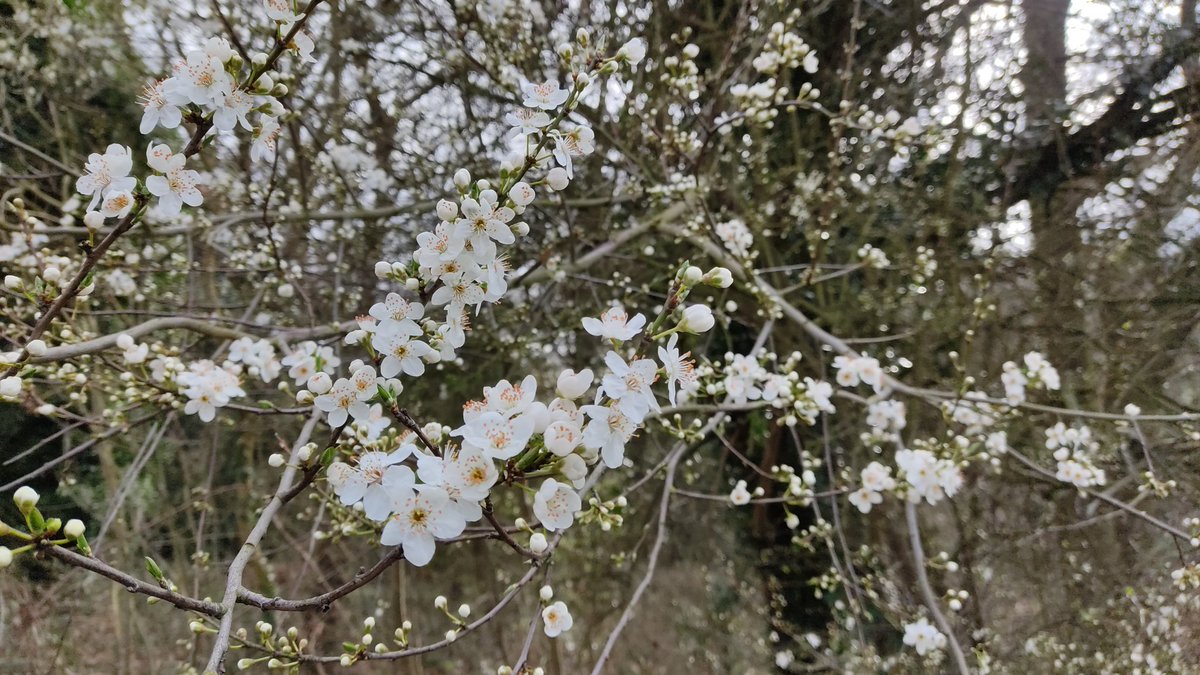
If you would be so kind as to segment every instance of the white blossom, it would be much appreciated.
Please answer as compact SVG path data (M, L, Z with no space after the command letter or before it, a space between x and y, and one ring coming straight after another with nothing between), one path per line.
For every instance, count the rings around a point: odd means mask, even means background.
M571 486L559 482L553 478L549 478L544 481L534 497L533 510L543 527L550 531L556 531L569 528L574 521L575 515L581 508L581 499Z
M565 603L561 601L556 601L542 610L542 617L544 625L544 632L547 637L554 638L570 630L573 625L573 619Z

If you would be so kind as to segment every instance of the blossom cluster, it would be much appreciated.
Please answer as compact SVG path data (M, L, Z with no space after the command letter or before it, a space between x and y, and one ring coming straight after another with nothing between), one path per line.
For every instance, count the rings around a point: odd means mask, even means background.
M754 236L743 220L734 218L715 225L714 232L724 245L727 250L742 259L752 258L752 247L754 243Z
M924 449L902 449L896 453L895 460L906 483L909 500L916 502L923 499L930 504L935 504L947 497L953 497L963 485L963 476L958 465L950 459L940 458L931 451Z
M1107 481L1105 471L1094 464L1094 455L1099 445L1092 439L1091 431L1087 426L1069 427L1059 421L1052 427L1045 430L1046 448L1052 450L1057 464L1056 477L1060 480L1082 488L1104 485Z
M483 516L481 504L502 476L513 479L543 478L533 495L532 509L541 527L553 533L571 527L582 507L579 491L591 465L601 462L610 469L624 464L626 445L646 419L661 408L653 385L665 379L677 383L681 376L669 371L683 362L672 339L662 364L649 358L627 357L613 349L604 357L607 370L598 380L590 369L559 372L554 397L547 402L538 401L538 381L532 374L515 384L505 380L484 389L482 399L464 403L462 425L449 431L444 443L440 431L433 446L421 448L409 439L387 452L373 450L359 454L353 463L338 461L329 466L327 479L344 506L360 506L367 519L384 523L381 540L386 545L402 545L406 558L415 566L429 563L438 541L459 536L467 524ZM329 412L331 426L344 425L350 416L360 419L368 414L368 403L382 387L372 367L361 363L349 378L340 379L315 400L318 407ZM638 336L646 320L640 313L630 318L617 307L596 318L584 319L585 327L618 346ZM593 404L580 404L595 387Z
M160 127L169 130L179 128L186 118L228 133L239 127L253 134L249 155L253 161L271 161L274 156L276 139L281 131L278 119L285 111L276 98L287 93L286 85L276 84L267 72L268 54L256 53L250 71L243 76L243 60L225 38L212 37L199 47L188 50L183 59L173 64L173 74L146 86L142 96L143 113L138 130L146 136ZM91 153L75 186L80 194L91 198L84 221L90 227L97 227L107 218L126 218L142 201L138 179L132 176L133 154L129 147L111 143L103 153ZM164 216L178 214L184 204L195 207L203 203L199 172L186 168L187 156L184 151L174 152L168 144L150 141L146 153L148 167L155 173L144 178L144 191L159 198L159 206ZM294 13L291 3L280 0L264 0L264 8L280 35L291 36L286 46L296 52L303 61L313 61L314 41L303 31L292 28L306 17Z
M868 406L867 424L878 434L886 436L904 429L906 425L906 409L903 402L889 399L871 402Z
M590 465L599 462L612 469L623 465L626 444L643 422L661 408L652 384L666 381L669 401L694 380L691 361L677 349L678 332L705 332L715 324L710 308L694 305L681 307L675 327L651 338L671 338L655 360L619 351L620 345L654 329L641 314L630 317L618 305L583 321L584 330L613 344L604 360L608 370L597 380L591 370L560 372L555 398L538 402L538 382L532 374L515 384L505 380L485 389L483 399L464 404L462 426L422 437L420 447L409 438L386 450L371 449L329 466L328 480L341 502L383 525L381 542L401 546L411 564L424 565L432 558L437 541L453 538L484 514L481 505L498 481L543 479L533 494L533 511L542 527L551 532L570 528L582 506L578 491ZM392 291L358 320L345 342L366 348L375 365L356 359L348 376L332 381L324 368L331 360L317 355L313 344L283 359L291 377L307 384L300 401L311 400L335 429L370 419L376 409L398 409L396 398L404 389L397 376L421 377L427 364L452 359L465 341L469 313L501 299L507 289L508 265L500 248L528 233L528 224L514 221L536 197L535 184L563 190L574 176L573 159L593 152L592 131L581 123L563 124L593 77L607 67L607 61L596 72L573 72L571 87L562 90L556 82L522 84L525 108L508 115L512 139L522 147L503 165L497 184L460 170L453 177L460 199L439 201L435 209L440 222L432 232L421 233L411 263L380 261L375 269L378 278L403 282L406 291L420 294L422 302ZM706 274L690 268L681 273L680 300L695 283L729 284L733 280L725 269ZM644 45L637 39L622 48L615 60L634 63L644 56ZM442 322L427 314L427 305L446 308ZM532 170L552 165L540 180L523 180ZM596 384L593 404L577 403ZM564 110L552 119L547 111Z
M784 22L775 22L769 29L763 51L751 61L754 68L761 73L773 75L785 68L803 67L804 72L811 74L816 73L819 63L816 53L812 49L800 36L788 29Z
M718 372L712 365L701 368L701 374L707 382L703 389L710 396L724 395L732 403L741 404L760 400L780 412L780 424L794 426L800 422L812 425L821 413L834 413L836 410L832 403L833 389L829 383L800 376L795 369L802 356L797 352L793 353L785 360L776 364L774 371L763 366L763 360L772 361L777 359L776 354L761 352L755 355L726 353L723 367Z
M1060 377L1056 369L1038 352L1029 352L1024 356L1022 367L1011 361L1003 363L1001 379L1005 389L1005 399L1013 405L1025 402L1026 398L1026 388L1030 386L1046 390L1058 390L1061 385Z
M848 500L862 513L869 513L873 506L882 502L882 492L894 489L896 485L895 479L891 475L891 468L877 462L872 462L860 472L861 487L850 493ZM897 461L901 459L898 454Z
M840 386L848 388L854 387L861 383L871 386L878 394L884 387L884 373L877 359L865 355L853 356L838 355L833 361L833 366L837 371L835 379Z

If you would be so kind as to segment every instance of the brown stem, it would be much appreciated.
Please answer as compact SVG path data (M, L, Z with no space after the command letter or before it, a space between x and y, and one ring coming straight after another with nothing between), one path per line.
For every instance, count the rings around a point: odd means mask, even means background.
M223 608L214 603L192 598L143 581L129 575L101 560L71 550L61 546L49 545L38 549L39 553L56 559L69 565L88 570L122 585L127 591L161 599L181 609L195 612L216 618L221 617L224 612Z

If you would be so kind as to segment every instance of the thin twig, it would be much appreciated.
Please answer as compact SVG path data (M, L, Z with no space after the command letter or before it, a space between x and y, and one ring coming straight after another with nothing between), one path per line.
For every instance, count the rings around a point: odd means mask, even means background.
M905 508L907 527L914 560L914 565L918 583L927 607L941 630L946 635L949 648L957 669L961 675L969 675L970 671L965 656L949 622L938 606L939 601L931 586L925 569L926 563L920 536L915 503L906 500Z
M82 568L121 584L127 591L161 599L181 609L197 612L214 618L222 616L224 609L213 603L189 597L140 580L96 558L83 555L62 546L50 545L37 549L42 553L72 566Z
M287 467L284 471L274 495L262 512L228 569L222 603L223 613L214 644L205 672L218 673L223 672L225 655L228 650L234 612L233 608L237 601L244 570L269 527L276 513L286 503L288 495L292 495L293 481L298 471L299 451L308 441L320 417L320 411L315 411L296 439Z
M323 594L304 599L291 600L282 598L269 598L240 586L238 590L237 603L246 605L269 611L301 612L315 610L323 613L328 611L332 603L352 593L373 580L393 565L403 559L403 547L393 547L371 568L361 568L353 579Z

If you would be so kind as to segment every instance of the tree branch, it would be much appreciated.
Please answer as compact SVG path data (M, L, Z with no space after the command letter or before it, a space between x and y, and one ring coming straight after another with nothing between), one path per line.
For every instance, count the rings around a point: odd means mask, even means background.
M62 546L50 545L38 548L40 553L69 565L87 570L121 584L127 591L160 599L169 603L180 609L197 612L214 618L221 617L224 612L222 607L214 603L189 597L140 580L96 558L83 555Z

